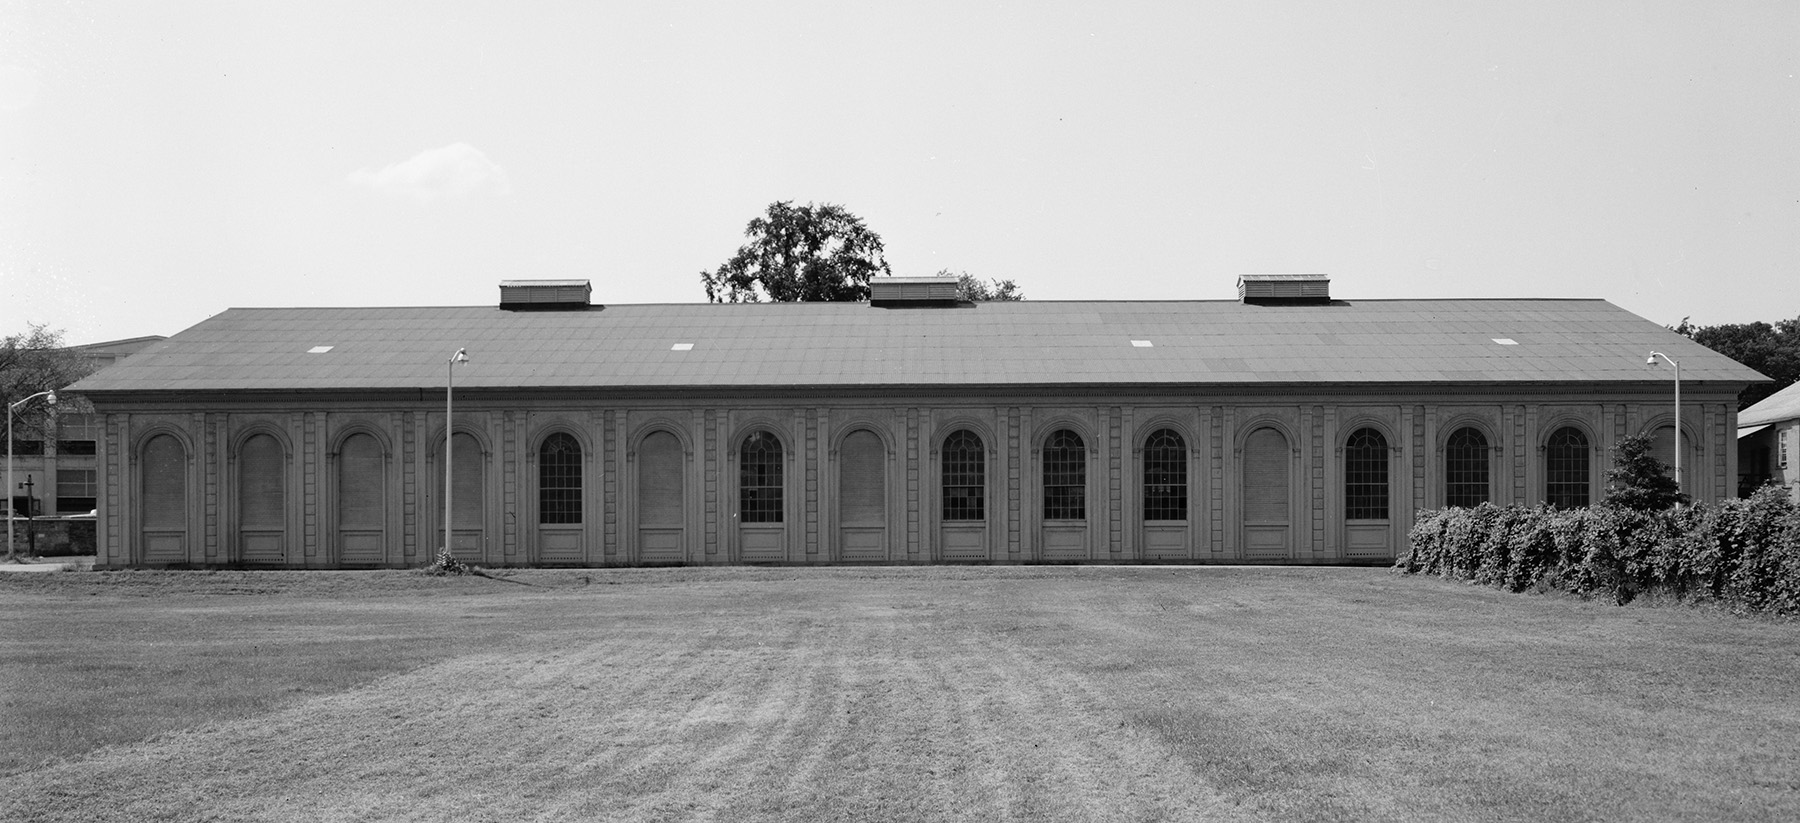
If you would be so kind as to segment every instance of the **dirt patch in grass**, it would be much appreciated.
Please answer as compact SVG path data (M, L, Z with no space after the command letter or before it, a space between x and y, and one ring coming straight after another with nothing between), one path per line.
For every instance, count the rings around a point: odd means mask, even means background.
M1173 819L1318 820L1773 820L1800 817L1800 675L1794 625L1504 594L1365 569L938 568L926 569L695 569L516 572L524 585L403 573L59 573L51 584L0 582L0 617L34 630L0 642L9 675L23 671L38 699L6 698L8 764L0 781L0 819L514 820Z

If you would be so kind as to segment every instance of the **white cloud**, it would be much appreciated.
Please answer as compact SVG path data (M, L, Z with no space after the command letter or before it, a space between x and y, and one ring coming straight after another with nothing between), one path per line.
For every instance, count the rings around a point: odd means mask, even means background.
M510 193L510 183L505 171L472 146L459 142L444 147L426 150L411 158L375 171L360 169L347 176L349 182L388 196L409 199L422 203L465 200L484 195L504 195Z

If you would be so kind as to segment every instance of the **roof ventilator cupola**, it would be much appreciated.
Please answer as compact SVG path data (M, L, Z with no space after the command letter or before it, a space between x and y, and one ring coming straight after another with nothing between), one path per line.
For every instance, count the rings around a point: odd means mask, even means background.
M1238 276L1239 299L1245 304L1260 305L1321 305L1330 303L1329 286L1330 278L1323 274L1247 274Z
M582 311L590 308L591 285L589 280L568 279L564 280L507 280L500 283L500 309L515 311Z
M957 306L959 302L958 279L951 277L897 277L885 276L870 278L871 304L877 307L892 308Z

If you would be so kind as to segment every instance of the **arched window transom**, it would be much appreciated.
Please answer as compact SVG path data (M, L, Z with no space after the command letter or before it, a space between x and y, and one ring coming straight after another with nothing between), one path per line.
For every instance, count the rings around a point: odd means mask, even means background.
M1579 508L1589 505L1591 464L1589 442L1581 431L1573 427L1562 427L1552 434L1545 448L1546 472L1546 488L1545 499L1548 504L1562 508Z
M1345 444L1345 492L1346 518L1350 520L1384 520L1389 518L1389 465L1387 440L1378 430L1367 427L1355 430Z
M760 432L747 437L740 452L740 521L747 523L778 523L783 521L783 450L780 441L770 432Z
M1445 443L1445 505L1452 507L1475 507L1490 500L1489 477L1490 449L1484 433L1472 427L1464 427L1456 430Z
M1050 435L1043 450L1043 472L1044 516L1045 520L1085 520L1085 494L1087 455L1084 442L1078 434L1066 429L1060 429Z
M942 454L942 514L945 521L980 521L985 519L985 449L981 438L973 432L963 429L955 432L946 439Z
M1164 428L1154 432L1146 439L1143 454L1143 509L1145 521L1184 521L1188 518L1187 451L1184 439L1175 430Z
M580 444L573 436L565 432L555 432L545 439L540 447L538 455L539 481L539 522L543 524L576 524L582 522L582 456Z

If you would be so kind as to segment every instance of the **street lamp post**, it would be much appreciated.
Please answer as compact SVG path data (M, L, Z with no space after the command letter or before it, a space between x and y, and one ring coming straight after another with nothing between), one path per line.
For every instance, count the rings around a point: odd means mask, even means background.
M452 490L453 391L454 366L459 363L466 363L469 359L464 348L459 348L447 361L446 399L446 419L444 510L444 533L442 551L449 555L452 550L452 509L453 505Z
M1682 491L1683 477L1681 467L1682 452L1681 425L1681 383L1679 362L1660 352L1652 351L1647 358L1646 365L1655 365L1658 357L1674 366L1674 419L1672 427L1672 447L1674 454L1674 472L1678 492Z
M15 488L13 480L13 412L20 406L42 395L47 398L47 403L53 407L56 403L56 397L54 389L30 395L7 406L7 436L6 487L8 493L7 504L7 533L8 537L7 552L9 562L17 562L16 547L14 543L14 507L12 503L12 493Z

